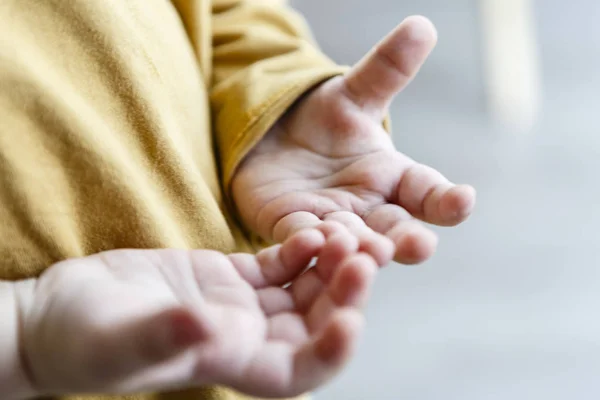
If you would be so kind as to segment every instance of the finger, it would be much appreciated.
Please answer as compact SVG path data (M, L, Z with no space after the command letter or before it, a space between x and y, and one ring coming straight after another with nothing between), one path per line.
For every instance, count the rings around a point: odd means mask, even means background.
M102 351L96 353L90 363L91 368L98 368L96 372L92 371L93 375L108 378L107 373L116 378L126 377L135 374L144 369L151 368L177 356L183 352L202 342L210 339L213 335L214 329L205 319L201 319L191 311L183 307L173 307L140 320L127 320L122 323L114 323L107 329L99 328L95 330L97 336L95 343Z
M348 231L347 227L343 224L335 221L330 220L325 222L321 221L320 225L316 228L323 233L326 238L329 238L339 233L347 233Z
M306 316L306 322L310 332L319 331L327 322L334 311L340 308L351 307L359 309L363 307L367 299L377 271L377 265L371 257L365 254L357 254L349 257L336 269L330 284L327 288L316 300Z
M311 268L295 280L290 287L286 289L291 295L295 304L295 308L297 312L304 313L310 308L316 299L322 292L325 284L315 268Z
M295 387L294 392L301 393L311 390L324 384L337 374L347 362L353 353L364 324L363 317L356 309L341 309L334 312L326 326L317 338L299 350L295 355L292 381Z
M172 309L165 311L143 323L137 327L137 333L133 330L128 330L121 335L119 339L122 343L131 342L134 347L137 347L137 351L142 361L146 360L150 363L157 362L167 359L183 351L204 340L208 340L212 334L212 330L205 322L201 323L199 319L190 311L182 307L177 307ZM144 331L149 340L141 340L144 336Z
M362 308L365 304L369 294L369 290L373 283L377 272L377 266L373 259L366 254L358 254L348 258L336 272L328 289L328 296L336 307L349 307Z
M321 253L315 267L305 272L299 277L293 281L291 286L286 289L292 296L296 311L301 313L306 312L323 292L327 282L331 281L333 275L340 267L340 263L356 252L356 239L352 236L339 234L332 237L331 240ZM372 260L369 260L369 264L358 267L366 269L362 272L368 274L373 272L369 270ZM344 287L348 290L353 290L353 285L349 284Z
M321 251L314 267L306 271L292 282L291 286L286 289L292 296L297 312L304 312L310 308L319 294L321 294L326 284L330 279L335 269L344 259L358 250L358 241L347 229L344 225L336 222L324 222L319 226L319 230L326 236L327 242Z
M393 204L386 204L374 208L365 218L366 224L374 230L388 237L394 244L396 249L394 257L395 261L402 264L418 264L430 258L433 254L437 246L437 238L436 234L415 219L403 208Z
M277 340L269 340L250 362L242 379L226 384L240 391L256 397L266 398L295 397L311 391L322 385L332 378L345 364L353 352L363 325L363 317L358 311L350 309L340 309L333 314L324 329L299 348L285 341ZM269 373L265 373L265 366L270 366Z
M282 285L288 282L305 269L325 244L325 237L321 232L315 229L307 229L293 235L281 245L275 245L261 251L255 256L247 254L233 254L228 257L243 279L255 288Z
M326 243L322 248L314 268L309 269L296 278L288 288L284 289L273 287L269 287L258 290L259 302L264 313L268 316L278 313L295 310L299 312L305 311L313 304L314 300L322 291L326 281L330 280L334 270L345 258L358 250L358 241L343 225L336 222L322 222L319 228L326 238Z
M335 221L342 224L358 239L359 243L358 251L368 254L374 258L380 267L391 261L394 253L394 244L388 238L374 231L367 226L362 218L351 212L341 211L330 213L325 217L325 221Z
M323 321L311 327L307 316L304 320L304 329L297 325L299 320L288 314L284 314L270 325L268 342L256 356L247 370L247 381L257 383L251 387L243 386L238 387L253 395L267 396L296 395L312 390L328 380L343 366L353 351L363 324L362 314L356 307L364 303L364 297L360 294L367 291L373 280L371 276L377 271L377 265L367 254L350 256L342 265L334 277L332 283L317 301L321 301L321 305L314 304L313 309L317 307L323 309L313 315L321 314ZM263 365L276 365L277 374L270 374L267 384ZM312 340L306 341L312 331ZM300 348L294 346L305 342ZM294 357L291 364L289 356ZM259 386L258 382L265 383Z
M327 243L323 248L317 260L314 268L316 270L323 282L329 282L335 270L346 257L357 252L359 247L359 242L357 238L348 231L344 229L345 230L334 234L328 239Z
M395 94L403 90L416 75L437 42L437 34L434 26L428 19L418 16L414 16L406 19L384 39L347 74L345 81L349 97L358 105L378 119L382 116Z
M263 289L259 289L257 292L260 306L263 312L267 317L284 312L290 312L296 309L296 304L292 294L289 290L278 287L268 287Z
M387 232L387 236L396 244L396 251L395 260L400 263L408 265L421 263L429 259L434 254L437 247L438 241L437 235L417 221L413 220L397 224L394 228Z
M397 187L397 199L399 205L403 207L414 216L429 223L444 226L453 226L462 222L470 215L475 204L476 192L471 186L463 185L455 185L449 182L441 173L430 167L420 164L415 164L404 173Z
M319 226L322 222L317 216L312 213L304 211L299 211L287 215L279 220L275 225L273 229L273 237L276 242L282 242L297 232L304 229L313 228Z

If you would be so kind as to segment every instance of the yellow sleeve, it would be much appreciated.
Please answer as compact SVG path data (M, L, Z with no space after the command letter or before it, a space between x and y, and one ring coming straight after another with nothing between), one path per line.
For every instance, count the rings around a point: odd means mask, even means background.
M321 53L314 41L304 20L281 0L213 0L212 15L213 48L211 94L211 101L214 129L225 194L229 197L231 179L239 163L248 152L263 136L267 131L302 94L322 81L344 72L347 68L338 66Z

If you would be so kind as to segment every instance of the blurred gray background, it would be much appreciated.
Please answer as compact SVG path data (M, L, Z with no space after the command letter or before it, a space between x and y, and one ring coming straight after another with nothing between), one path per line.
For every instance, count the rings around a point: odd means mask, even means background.
M593 0L538 0L535 11L543 72L543 115L533 131L521 132L491 123L486 106L483 79L481 30L477 0L296 0L293 4L306 15L325 51L338 62L352 64L403 18L414 13L429 16L439 29L439 45L417 80L397 99L392 110L395 142L401 150L420 161L435 166L455 182L472 183L478 190L478 206L471 220L457 229L439 229L440 243L437 255L422 267L391 266L381 274L367 313L368 327L355 360L339 378L316 394L316 399L381 400L443 400L600 399L600 271L598 260L600 213L600 29L600 2Z

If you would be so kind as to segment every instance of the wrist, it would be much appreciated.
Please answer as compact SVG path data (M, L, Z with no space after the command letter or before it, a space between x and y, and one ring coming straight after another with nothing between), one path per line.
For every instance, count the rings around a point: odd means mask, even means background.
M25 356L23 334L23 321L24 311L33 297L35 280L14 282L0 281L0 315L2 315L2 325L0 329L0 398L10 400L25 399L33 397L37 394L31 381Z

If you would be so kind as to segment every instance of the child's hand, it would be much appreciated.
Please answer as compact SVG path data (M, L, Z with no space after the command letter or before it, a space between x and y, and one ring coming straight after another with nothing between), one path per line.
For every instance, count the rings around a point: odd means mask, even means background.
M341 225L329 223L318 229L304 230L294 235L283 244L266 249L255 256L244 254L224 255L213 251L151 250L121 250L61 263L49 269L27 293L21 290L23 358L34 386L40 394L89 393L119 393L162 390L211 384L226 385L251 395L286 397L312 390L326 381L342 367L350 355L362 326L361 310L377 270L377 264L371 256L357 251L362 245ZM389 262L393 254L393 245L386 241L386 254L378 255L383 263ZM314 256L319 256L316 266L301 274ZM292 284L285 290L280 286L291 280Z
M317 225L323 220L333 220L344 223L357 234L365 231L365 225L395 241L397 249L396 261L403 263L419 263L430 257L437 243L434 233L421 224L418 220L440 225L454 225L466 220L474 205L476 192L470 186L455 186L434 169L418 163L396 150L388 133L384 131L381 123L394 96L413 79L435 44L436 32L432 24L423 18L410 18L402 24L376 47L345 76L329 80L304 97L258 144L241 165L232 181L233 196L243 220L250 229L267 239L282 240L298 229Z

